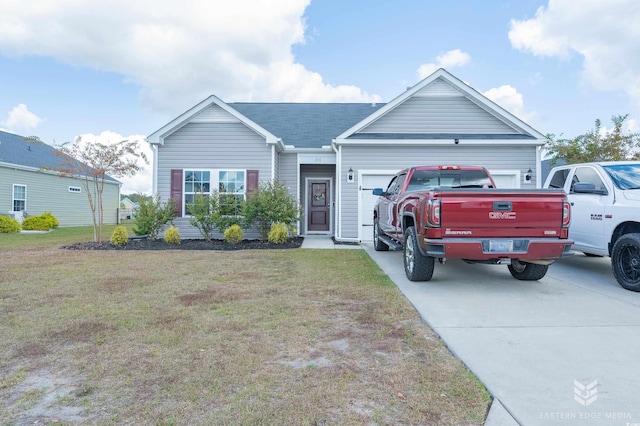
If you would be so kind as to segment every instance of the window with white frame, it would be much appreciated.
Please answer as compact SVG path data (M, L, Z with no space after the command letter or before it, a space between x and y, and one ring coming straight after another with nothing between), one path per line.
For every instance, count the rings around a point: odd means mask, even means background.
M19 185L13 184L13 211L26 211L26 189L27 189L25 185Z
M196 195L200 194L205 195L210 195L212 191L217 189L222 198L229 198L228 203L234 203L245 198L246 176L245 170L184 170L184 210L189 216L189 205L194 203Z

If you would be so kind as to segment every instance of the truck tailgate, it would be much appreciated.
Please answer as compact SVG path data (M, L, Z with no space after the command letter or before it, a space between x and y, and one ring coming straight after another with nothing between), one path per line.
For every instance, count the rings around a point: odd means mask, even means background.
M495 189L450 189L440 191L437 197L441 198L441 227L445 236L470 237L482 237L486 236L497 237L547 237L560 236L563 213L563 200L567 197L562 190L518 189L513 190Z

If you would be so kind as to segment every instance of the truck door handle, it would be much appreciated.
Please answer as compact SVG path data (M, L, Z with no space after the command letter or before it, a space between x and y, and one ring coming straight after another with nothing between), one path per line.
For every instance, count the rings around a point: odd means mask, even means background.
M512 209L512 202L504 201L497 201L493 202L493 210L496 211L511 211Z

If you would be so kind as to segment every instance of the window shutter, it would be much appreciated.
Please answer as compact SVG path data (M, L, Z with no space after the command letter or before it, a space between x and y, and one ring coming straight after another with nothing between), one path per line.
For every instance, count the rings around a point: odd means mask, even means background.
M259 182L259 171L257 170L247 170L247 196L250 196L251 192L258 188Z
M176 208L174 212L176 217L182 217L182 200L183 178L183 169L171 169L171 182L170 197L176 201Z

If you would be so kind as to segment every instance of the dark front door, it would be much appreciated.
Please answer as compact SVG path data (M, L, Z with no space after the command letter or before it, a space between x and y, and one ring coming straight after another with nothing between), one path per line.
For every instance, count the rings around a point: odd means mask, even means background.
M329 231L330 223L330 202L331 198L330 193L330 180L313 180L308 182L309 188L308 194L309 194L307 213L307 231Z

